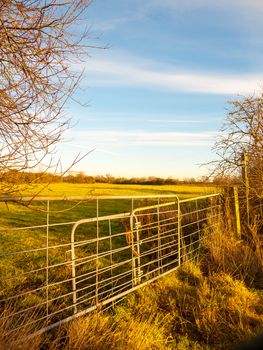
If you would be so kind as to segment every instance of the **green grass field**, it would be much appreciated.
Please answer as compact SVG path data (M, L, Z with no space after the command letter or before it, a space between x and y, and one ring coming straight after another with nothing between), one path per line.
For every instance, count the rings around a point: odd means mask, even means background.
M64 197L66 199L71 196L85 197L85 201L71 200L50 201L49 206L50 215L49 216L49 222L53 223L74 221L89 217L95 217L97 214L96 202L93 197L108 196L129 196L140 195L142 196L175 194L181 199L205 195L217 192L219 188L193 185L150 186L146 185L126 185L104 184L73 184L55 183L48 186L44 185L38 185L28 189L22 194L25 196L33 196L39 192L38 198L31 202L29 207L23 206L19 204L10 202L0 202L0 210L1 216L0 229L8 228L32 226L46 224L47 216L47 203L46 198ZM131 200L118 200L114 199L100 200L99 215L109 215L129 211L131 210ZM134 207L141 204L139 200L134 202ZM4 240L3 233L0 239Z
M173 194L182 199L205 195L217 192L219 188L193 185L150 186L146 185L126 185L104 184L73 184L55 183L48 185L38 185L23 192L23 196L33 196L39 192L38 199L31 202L29 207L23 206L19 204L10 202L0 202L0 211L1 215L0 228L32 226L45 224L47 216L47 203L46 198L64 197L66 199L71 196L86 197L84 202L67 200L55 201L50 200L49 207L50 212L49 219L50 223L80 220L87 217L92 217L97 215L94 197L107 196L130 196L139 195L143 196L156 195L168 195ZM100 208L99 215L109 215L131 210L131 200L123 200L117 201L114 199L100 200ZM135 202L134 207L139 204ZM45 200L41 201L44 196Z
M83 196L87 199L83 201L61 200L51 200L49 204L49 223L73 222L85 218L96 217L97 213L97 204L93 197L102 196L163 195L170 194L176 195L181 199L210 194L218 191L218 188L192 185L157 186L139 185L90 184L89 184L71 184L55 183L48 186L43 185L39 185L24 192L25 196L33 195L41 190L39 198L31 202L29 207L17 203L9 202L0 202L0 212L1 216L0 225L0 231L9 228L25 227L37 225L45 225L47 222L47 200L41 200L41 197L58 197ZM1 244L0 253L12 250L30 249L37 244L45 245L46 228L39 228L39 229L10 232L6 231L0 232L0 240ZM99 216L108 215L131 211L132 207L131 200L127 199L118 200L114 199L99 200ZM65 243L70 241L70 227L67 232L59 227L54 227L49 231L50 244L56 242ZM136 200L133 204L134 208L138 206L152 204L157 204L157 200L153 201Z
M0 299L7 295L16 295L17 291L29 291L40 286L45 286L46 275L45 271L24 276L31 271L43 268L46 262L47 227L28 228L37 225L46 225L48 219L49 224L70 222L71 224L61 226L49 227L48 232L48 247L64 244L64 248L49 249L49 265L58 264L63 264L67 258L67 252L70 248L69 244L71 239L72 222L85 218L109 215L126 212L130 212L133 208L158 203L158 199L135 199L132 204L131 199L99 199L99 213L98 211L96 197L103 196L162 195L171 194L184 198L194 197L216 192L216 188L200 186L160 186L126 185L96 184L91 185L79 184L65 184L57 183L44 188L42 184L24 192L25 196L33 195L41 189L41 196L33 200L29 207L13 202L0 202L1 221L0 226L0 259L0 271L4 279L1 283ZM71 277L71 270L63 265L61 267L49 269L49 280L55 282L59 279L64 280ZM77 232L76 241L95 237L91 236L96 234L96 224L80 226ZM32 308L36 301L35 297L39 298L39 303L44 300L46 294L30 293L23 299L23 304ZM62 197L66 199L71 196L84 196L86 200L49 200L49 211L47 211L47 197ZM49 296L66 293L67 289L61 287L54 291L50 288ZM115 222L112 228L113 232L124 231L121 222ZM100 223L100 235L104 235L103 231L108 232L108 221ZM116 242L116 247L123 247L125 238L120 236ZM40 251L12 255L12 252L31 250L36 248ZM10 229L23 228L12 232ZM22 300L18 299L19 307ZM65 303L72 301L65 299Z
M112 312L92 315L86 318L81 318L61 329L55 330L54 341L50 340L50 334L34 338L34 343L26 343L22 348L39 350L45 342L46 349L58 350L79 349L158 349L207 350L228 348L233 343L249 337L262 330L262 291L256 289L262 282L262 257L257 246L250 248L246 242L238 241L231 230L225 226L226 220L219 223L209 239L205 239L205 244L200 253L201 263L187 265L173 274L131 295ZM0 228L0 254L29 249L42 248L46 246L46 227L9 232L7 228L23 227L37 225L45 225L48 217L49 223L70 222L89 217L97 217L97 203L94 199L98 196L122 196L172 194L177 195L181 199L195 197L217 192L218 188L192 185L184 186L156 186L96 184L92 185L74 184L52 184L41 192L42 197L56 197L85 196L85 201L71 200L50 200L49 215L47 213L47 200L41 197L31 203L31 207L25 207L20 204L0 202L1 221ZM32 307L46 299L45 289L38 293L29 293L34 288L45 286L46 272L41 272L31 277L22 273L44 266L46 261L45 251L17 255L2 256L0 262L1 275L4 279L1 286L0 299L26 291L30 291L24 298L18 299L11 306L16 310ZM131 210L131 199L100 199L99 215L110 215ZM59 243L67 245L70 241L71 225L49 228L49 246ZM71 278L71 272L67 265L49 270L49 282ZM16 333L11 337L2 336L14 326L8 323L0 325L0 347L7 348L6 344L16 344ZM65 263L67 247L49 251L49 264ZM68 292L67 285L49 289L49 299ZM50 304L49 311L72 303L70 294L55 305ZM134 203L134 207L148 204L154 201L137 199ZM41 189L40 185L33 189L26 191L24 195L33 195L35 190ZM81 235L86 233L80 229L78 239L82 241ZM45 306L40 308L40 312L45 312ZM35 328L23 331L31 333Z

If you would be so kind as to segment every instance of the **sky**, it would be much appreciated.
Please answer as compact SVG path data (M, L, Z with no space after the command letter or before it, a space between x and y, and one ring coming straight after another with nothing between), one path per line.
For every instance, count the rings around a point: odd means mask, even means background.
M72 101L67 105L66 113L72 120L72 126L66 133L58 149L63 165L67 166L80 151L82 155L92 150L90 154L72 168L73 171L83 171L89 175L101 175L110 174L114 176L137 177L152 176L182 178L200 177L208 174L208 169L199 165L215 159L216 155L212 148L227 114L228 101L256 93L262 88L263 68L263 0L257 0L112 0L94 0L85 15L90 34L89 45L99 45L99 49L90 49L90 57L84 62L74 65L73 69L79 71L86 70L75 98L80 101L87 103L86 107Z

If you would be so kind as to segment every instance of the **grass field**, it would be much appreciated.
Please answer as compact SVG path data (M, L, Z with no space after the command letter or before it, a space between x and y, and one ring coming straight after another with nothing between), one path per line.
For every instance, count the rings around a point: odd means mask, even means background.
M23 192L23 196L33 196L39 192L38 200L34 200L28 208L12 202L0 202L0 211L1 217L0 224L0 228L29 226L45 224L47 215L46 212L47 208L47 204L46 200L41 201L41 197L51 197L49 198L63 197L66 199L71 196L81 196L85 197L85 201L81 202L75 201L49 201L50 211L49 219L51 223L58 222L79 220L83 218L97 216L96 203L93 199L98 196L130 196L139 195L143 196L154 195L168 195L173 194L177 196L181 199L189 198L218 192L219 188L193 185L150 186L146 185L126 185L104 184L73 184L55 183L48 185L37 185ZM131 201L127 200L117 201L113 199L112 200L100 201L100 210L99 215L109 215L131 210Z
M38 185L23 192L25 196L33 195L41 190L38 200L33 200L29 207L20 204L9 202L0 202L0 212L1 216L0 225L0 231L9 228L25 227L39 225L45 225L47 221L47 200L41 201L41 197L49 197L53 198L58 197L82 196L86 198L84 201L74 201L68 200L50 201L48 217L49 223L73 222L88 217L92 217L115 214L130 211L132 206L131 200L127 199L119 200L114 199L100 200L99 205L99 213L97 213L97 204L93 197L104 196L163 195L172 194L176 195L181 199L210 194L218 191L219 188L193 185L152 186L144 185L126 185L104 184L73 184L55 183L48 186L42 185ZM28 249L37 244L41 244L45 245L45 229L35 229L30 231L26 230L15 232L0 232L0 240L1 244L0 253L7 250L20 249ZM56 241L61 243L70 241L69 232L55 227L49 233L50 243ZM149 204L157 204L157 201L144 201L138 200L133 203L134 207Z
M4 333L14 326L8 322L0 324L0 348L32 350L47 349L58 350L127 349L140 350L155 349L208 350L225 349L263 330L262 287L262 259L261 242L255 226L253 235L246 241L237 240L232 230L227 226L229 219L224 216L224 220L217 225L217 229L206 239L200 253L201 262L195 264L189 263L176 272L131 295L111 312L97 313L77 320L54 331L17 345L17 334L6 337ZM26 249L46 247L46 228L25 229L18 231L8 231L9 228L46 224L48 215L49 223L74 221L87 217L97 217L96 196L119 196L173 194L177 195L182 199L218 192L218 188L198 186L152 186L96 184L92 185L70 184L52 184L41 192L41 196L85 196L86 200L81 202L64 200L50 201L50 212L47 214L47 200L32 201L33 209L14 203L0 203L1 220L0 229L0 254ZM45 253L28 253L20 256L1 257L0 262L1 276L8 279L3 281L0 299L24 290L31 290L33 286L45 285L46 273L40 273L31 279L23 273L45 265ZM100 202L99 215L108 215L128 211L131 207L131 200L106 199ZM69 242L72 225L67 227L52 227L49 231L49 245ZM44 288L42 294L30 293L22 300L17 300L16 308L31 307L46 298ZM49 264L65 262L65 250L50 251ZM50 281L71 276L68 268L50 270ZM49 291L51 297L68 291L60 287ZM18 336L29 335L34 329L28 328ZM145 201L138 200L133 205L146 205ZM24 195L33 195L28 190ZM69 302L65 299L64 306Z
M48 255L49 265L63 264L60 267L49 269L49 280L54 283L71 277L71 269L64 265L69 247L72 226L72 222L85 218L128 212L132 209L132 201L128 199L99 199L99 213L95 197L100 196L123 196L142 195L140 196L171 194L184 198L194 197L215 192L216 188L200 186L156 186L96 184L92 185L72 184L52 184L41 192L41 196L30 203L30 207L24 206L18 203L8 202L0 202L1 219L0 230L0 269L3 280L1 286L0 299L10 295L17 295L17 292L29 292L24 299L17 298L15 308L33 307L37 303L42 303L45 298L45 289L39 293L30 293L32 289L45 286L46 276L45 270L32 274L31 271L45 267L46 261L47 231L46 227L27 228L30 226L45 225L48 219L49 224L71 222L68 225L49 227L48 234L48 247L64 244L63 248L50 249ZM81 226L77 233L78 241L96 236L96 223L91 227ZM50 200L48 210L46 197L62 197L66 198L72 196L85 196L85 200ZM133 203L134 208L151 204L158 204L158 199L146 200L136 199ZM67 293L67 286L58 288L49 290L49 297L60 295ZM100 234L107 231L107 221L100 226ZM118 237L117 248L122 247L125 237ZM113 229L113 234L116 230L124 231L119 221ZM32 250L38 248L38 252L33 251L20 254L12 254L15 252ZM63 299L63 303L71 302L71 296ZM34 195L32 189L23 193L27 195ZM8 230L12 228L23 228L16 231ZM42 187L41 185L33 190L37 191ZM43 311L41 306L40 311Z
M4 323L0 331L0 348L14 350L38 350L42 349L51 350L147 350L151 349L162 350L212 350L237 349L239 343L263 331L262 256L259 247L260 243L256 228L250 241L238 241L224 219L204 242L198 262L189 262L173 273L132 294L113 309L106 312L100 312L79 318L70 323L56 329L52 332L29 340L25 337L32 332L30 328L19 334L19 342L17 342L17 334L12 334L7 340L2 333L10 328L10 323Z
M42 196L80 196L121 196L144 195L174 194L175 194L182 198L186 198L193 197L197 195L204 195L216 192L218 189L212 186L192 185L165 185L161 186L145 185L134 185L112 184L96 183L98 184L78 184L54 183L47 186L45 185L37 185L23 192L25 196L34 195L40 191L39 195Z
M50 201L49 206L49 222L54 223L75 221L89 217L95 217L97 214L96 202L93 197L105 196L162 195L175 194L181 199L210 194L218 191L218 188L212 187L189 185L156 186L140 185L89 184L73 184L55 183L48 186L42 185L38 185L24 191L23 195L28 196L32 196L41 191L37 200L32 201L29 207L23 206L19 204L10 202L0 202L0 212L1 216L0 225L0 229L19 227L24 227L38 225L45 225L47 221L47 200L41 201L41 197L64 197L65 199L71 196L81 196L85 197L85 201L70 200ZM122 200L108 199L106 200L100 200L99 215L109 215L123 212L127 212L131 210L131 200ZM54 228L50 235L50 239L54 234L59 241L69 240L65 233L61 234L58 229ZM12 234L9 239L14 243L22 240L25 245L25 240L21 239L20 234ZM1 233L0 239L5 247L6 245L6 233ZM39 232L38 238L45 234L42 229L34 232ZM133 203L134 207L141 205L141 201L138 200ZM29 232L23 231L21 236L25 237ZM151 202L152 205L158 202ZM28 239L26 241L32 241Z

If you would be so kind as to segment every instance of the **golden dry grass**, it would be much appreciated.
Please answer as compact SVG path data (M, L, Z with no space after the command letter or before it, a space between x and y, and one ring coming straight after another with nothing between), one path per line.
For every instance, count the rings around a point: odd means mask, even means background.
M249 227L248 236L243 235L244 239L238 240L225 219L216 225L213 233L206 238L198 261L187 262L175 272L131 294L111 311L99 312L83 317L50 332L32 339L25 338L34 330L27 328L21 333L6 337L0 336L0 349L6 349L41 350L45 349L54 350L115 350L127 349L135 350L160 349L199 350L204 349L211 350L230 349L238 343L263 331L263 296L262 269L263 263L261 246L262 242L261 235L257 230L256 225ZM2 336L12 326L7 322L2 322L1 332Z
M150 195L171 194L175 194L182 198L186 198L201 195L205 195L219 192L218 188L214 186L207 186L194 184L192 185L149 185L119 184L96 183L94 184L81 184L59 183L52 183L48 185L38 184L31 188L27 188L22 194L26 196L34 195L40 191L40 196L66 196L64 197L73 196L113 196Z

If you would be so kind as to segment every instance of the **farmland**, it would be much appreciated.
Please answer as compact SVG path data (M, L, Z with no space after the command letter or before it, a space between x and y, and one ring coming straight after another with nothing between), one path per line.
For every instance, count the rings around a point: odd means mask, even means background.
M74 184L52 183L49 185L36 185L23 192L23 196L32 196L40 191L37 202L35 199L28 207L22 206L16 203L8 202L0 202L1 222L1 228L41 225L46 223L47 198L55 198L60 197L65 199L60 201L50 201L49 205L50 215L49 219L51 223L55 222L74 221L89 217L96 216L96 204L93 197L108 196L133 196L138 195L142 196L153 195L176 195L181 199L189 198L218 192L218 188L199 185L173 185L161 186L139 185L94 184ZM130 201L119 201L117 205L115 199L104 201L101 207L100 215L110 215L125 211L130 210ZM78 200L70 201L66 199L70 196L85 197L85 201L79 202Z
M215 192L216 189L212 187L196 186L150 186L128 185L94 184L95 185L72 184L52 184L45 188L41 185L33 189L36 191L43 188L41 195L38 199L31 202L29 206L24 206L20 204L11 202L0 202L1 222L0 228L1 230L0 236L1 246L0 253L5 254L11 251L16 251L46 246L46 227L37 227L33 229L28 229L27 227L46 225L48 220L49 224L66 223L75 222L84 218L116 214L131 211L133 205L134 207L149 204L157 204L157 200L148 201L137 199L132 203L130 199L124 199L116 201L116 199L102 199L98 202L93 198L97 196L103 196L162 195L171 194L178 195L180 199L199 196ZM62 230L61 226L56 226L49 229L49 244L68 244L70 240L71 225L67 225ZM62 197L66 199L71 196L83 196L86 200L56 200L47 202L46 198ZM6 271L8 269L9 264L5 258L0 265ZM9 273L15 269L19 271L24 269L17 262L16 267L12 267ZM33 195L32 189L26 191L24 195ZM22 228L26 228L18 231L11 231L8 229ZM99 202L99 209L97 206Z
M130 296L114 310L110 314L104 313L77 320L65 327L70 349L81 349L78 341L85 342L83 349L105 349L140 348L173 349L180 345L182 349L196 348L221 349L228 345L235 337L239 340L256 332L263 325L260 310L261 296L256 290L252 292L249 288L258 286L261 267L255 262L259 259L244 243L236 245L236 239L230 227L225 228L219 217L210 222L211 227L215 226L215 231L199 226L198 214L194 211L190 218L198 218L192 226L182 218L182 243L188 239L190 228L194 233L189 247L197 245L195 229L210 233L207 237L199 265L187 265L177 272ZM72 303L71 281L71 270L69 265L70 235L73 222L85 218L129 212L134 207L163 203L164 199L126 199L105 198L105 196L142 196L177 195L181 199L196 197L218 192L218 188L192 185L188 186L155 186L96 184L90 185L57 183L43 189L40 196L30 203L29 207L13 202L1 202L1 254L8 254L1 257L0 267L3 278L1 299L8 295L15 296L15 303L10 304L14 310L27 310L23 317L36 317L31 312L37 304L41 313L46 312L46 285L47 277L50 284L48 291L49 304L47 310L51 314L56 311L54 320L69 316ZM130 281L130 260L133 256L123 229L123 223L112 220L112 234L117 234L113 241L114 249L120 252L111 258L116 267L113 276L108 264L110 241L104 241L96 247L93 243L86 247L80 246L77 252L79 261L91 254L84 270L80 265L79 277L86 273L86 281L81 279L83 291L88 290L92 302L95 295L87 281L91 273L96 270L95 265L102 271L98 282L102 284L101 295L106 291L106 283L111 283L114 292ZM77 242L85 242L87 232L91 232L91 238L96 238L96 222L86 225L81 225L77 232ZM56 344L45 336L34 338L34 348L39 349L38 341L46 343L46 349L64 349L61 343ZM146 244L144 243L141 262L146 266L158 267L156 262L152 262L152 255L147 258ZM163 259L164 263L177 265L177 253L168 251L166 246L164 253L168 257ZM110 226L107 220L99 224L100 239L105 239ZM178 246L176 225L168 245ZM8 332L10 328L20 326L14 322L4 324L2 333ZM55 338L63 339L60 328L53 333ZM49 247L48 260L50 268L48 274L45 268L47 260L47 243ZM145 335L136 336L138 327L144 329ZM91 258L96 256L96 248L103 255L96 260ZM35 331L34 327L20 331L31 333ZM19 256L11 252L28 250ZM25 196L33 195L32 190L26 190ZM95 275L91 275L90 284L95 283ZM245 258L246 264L243 269L240 260ZM189 209L195 209L196 201L193 201ZM56 223L69 223L61 226L51 226ZM237 312L242 319L242 326L236 316ZM154 241L148 247L149 251L154 248ZM251 314L254 320L253 326L249 321ZM122 264L123 259L127 261L125 270ZM20 293L25 293L24 298L16 297ZM86 197L83 201L71 197ZM42 227L28 228L28 226L42 225ZM126 277L122 280L118 279L118 274ZM7 341L4 337L0 341L0 345ZM22 229L15 231L8 230L17 227ZM239 278L240 282L236 282L231 276ZM111 335L108 342L105 338L107 334ZM229 297L225 295L225 290L229 290ZM50 224L47 237L47 222ZM214 320L213 328L211 324L211 316ZM33 268L38 272L31 275ZM79 294L80 298L84 298L85 294ZM248 302L248 312L244 306ZM227 318L231 313L231 323ZM24 344L24 348L28 349L28 344ZM237 303L230 298L241 301ZM100 332L106 335L101 338ZM225 340L220 343L222 336ZM171 228L168 223L167 230ZM63 245L56 248L57 244ZM8 341L13 342L12 337Z
M159 196L165 194L173 195L167 200L170 202L175 200L175 195L180 191L181 198L203 195L213 191L204 187L168 186L164 190L160 185L157 189L152 186L120 186L110 185L88 186L57 184L42 192L42 197L35 198L28 206L13 202L1 203L2 218L1 223L1 258L0 265L2 276L2 299L7 292L22 308L21 298L16 296L18 290L22 293L26 293L23 303L29 311L25 314L30 317L30 312L35 309L35 302L39 305L41 312L44 310L47 275L49 281L57 286L54 290L49 288L49 297L63 301L63 305L58 304L54 306L50 302L49 313L71 303L70 281L71 275L69 255L72 229L74 223L79 219L131 212L133 208L164 203L168 198L138 198L132 199L128 197L118 199L106 197L109 193L121 196L135 194L139 196ZM116 257L115 263L120 267L114 272L128 274L125 283L130 283L130 275L131 249L128 243L126 235L130 228L129 216L125 221L119 218L111 222L104 220L99 224L95 222L87 225L81 225L76 234L76 242L83 242L96 239L97 235L104 239L101 243L99 248L97 243L83 243L88 246L78 251L80 260L93 256L100 249L104 257L100 259L100 269L105 269L110 264L109 258L113 254L108 252L111 244L115 244ZM169 237L172 247L178 245L177 230L177 207L173 205L169 215L166 210L162 215ZM163 264L170 264L170 256L175 252L169 252L162 259ZM85 265L89 275L94 269L94 261ZM148 267L152 256L145 252L144 264ZM109 223L112 234L117 236L110 242L105 241L109 236ZM167 238L158 238L167 251L168 247ZM121 271L122 261L127 259L127 271ZM154 242L147 247L146 243L144 249L155 250ZM85 200L72 199L72 195L79 197L85 195ZM61 294L69 295L61 300ZM153 222L153 231L155 228L156 218ZM46 268L47 260L49 265L48 273ZM197 229L199 225L195 224L193 228ZM100 196L90 195L94 192ZM55 200L47 200L51 197ZM111 278L105 274L105 278ZM48 196L49 191L53 194ZM30 195L29 191L25 195Z
M93 196L120 196L143 195L173 194L177 195L181 198L189 198L198 195L204 195L215 192L216 190L215 186L195 185L149 185L134 185L112 184L99 183L91 184L52 183L46 187L47 186L39 184L23 192L27 196L40 192L40 196L86 196L84 197Z

